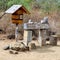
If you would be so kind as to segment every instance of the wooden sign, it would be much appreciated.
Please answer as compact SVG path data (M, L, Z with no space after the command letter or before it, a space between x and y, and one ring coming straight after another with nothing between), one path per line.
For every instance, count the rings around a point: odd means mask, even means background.
M14 5L11 7L6 11L5 12L5 13L9 13L12 14L11 20L12 18L12 23L18 24L22 24L23 22L23 13L30 14L30 13L24 6L20 5Z
M23 14L13 14L12 17L12 23L18 24L22 24L23 22Z
M20 20L12 20L12 23L17 24L22 24L24 22Z
M23 22L23 9L19 9L14 13L12 15L12 23L17 24L22 24Z

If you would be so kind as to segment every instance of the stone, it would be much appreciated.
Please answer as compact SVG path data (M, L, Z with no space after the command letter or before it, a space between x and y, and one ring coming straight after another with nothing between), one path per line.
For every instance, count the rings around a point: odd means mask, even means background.
M5 50L9 50L10 48L10 46L8 45L3 48Z
M57 37L51 37L50 40L50 45L56 46L57 44Z
M27 50L23 47L19 50L25 52Z
M17 50L14 54L18 54Z
M12 50L19 51L21 49L18 47L11 47Z
M36 49L36 47L35 43L31 43L31 49Z
M29 47L27 45L26 50L26 51L30 51Z
M9 53L12 54L18 54L18 51L10 50Z
M11 34L13 35L8 35L7 38L10 39L15 39L15 35Z
M11 50L8 52L11 54L13 54L13 51Z

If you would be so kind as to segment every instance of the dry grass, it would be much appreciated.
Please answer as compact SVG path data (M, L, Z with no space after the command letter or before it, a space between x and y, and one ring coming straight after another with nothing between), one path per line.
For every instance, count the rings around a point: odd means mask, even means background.
M34 10L30 11L32 13L29 15L24 15L24 22L28 22L29 19L33 19L31 20L35 22L40 22L40 20L44 18L46 16L50 17L49 18L49 22L52 29L53 30L57 31L58 33L60 30L60 11L59 13L57 12L52 12L49 14L45 14L47 13L43 14L40 10ZM0 29L2 29L7 32L12 31L11 34L13 32L14 34L15 26L14 24L13 26L11 19L11 15L7 14L5 16L4 15L2 19L0 19ZM19 29L20 31L22 27L20 26L22 25L19 25ZM0 14L1 15L2 15L2 11Z

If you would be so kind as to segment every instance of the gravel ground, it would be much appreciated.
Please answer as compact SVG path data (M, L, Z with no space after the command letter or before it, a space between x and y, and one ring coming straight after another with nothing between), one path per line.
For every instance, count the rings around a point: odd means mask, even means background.
M37 50L32 50L28 52L19 52L19 54L10 54L8 49L7 51L3 50L3 47L10 44L10 43L14 43L15 41L13 39L13 41L5 39L6 40L0 40L0 60L60 60L60 41L58 41L58 45L56 46L46 46L39 48L35 49Z

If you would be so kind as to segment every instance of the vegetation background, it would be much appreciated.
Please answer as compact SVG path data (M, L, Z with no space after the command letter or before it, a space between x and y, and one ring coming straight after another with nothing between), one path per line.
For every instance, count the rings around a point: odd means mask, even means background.
M32 19L32 21L37 21L38 22L46 16L50 17L49 18L49 22L52 29L53 30L57 31L58 33L60 30L60 0L0 0L0 17L4 12L5 11L10 7L15 4L21 4L25 6L30 12L32 14L28 15L25 15L24 20L25 23L26 21L27 23L28 19ZM12 29L12 27L14 31L14 24L13 26L12 23L10 21L10 15L6 15L1 19L0 20L0 29L3 29L5 31L10 31L8 30L12 31L9 29ZM27 16L28 16L28 17L27 18ZM19 26L19 28L20 28L20 27Z

